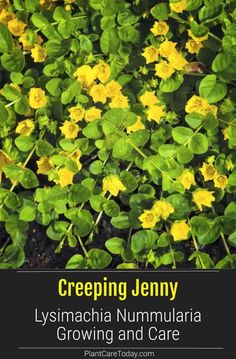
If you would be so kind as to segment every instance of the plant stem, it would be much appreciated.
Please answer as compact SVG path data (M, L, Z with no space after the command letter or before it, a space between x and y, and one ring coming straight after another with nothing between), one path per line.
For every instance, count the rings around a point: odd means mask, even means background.
M172 256L173 264L173 269L177 269L176 262L175 260L173 248L171 242L170 243L169 247L170 245L170 251Z
M236 123L228 122L224 120L220 119L219 118L219 122L221 122L228 125L228 126L235 127L236 127Z
M35 144L27 157L24 163L23 164L22 169L26 169L25 168L30 160L34 153L36 148L36 144ZM18 182L16 179L10 188L9 191L12 192L15 188L17 186ZM43 139L42 138L44 135L46 131L47 130L44 130L39 138L39 139ZM3 201L0 206L0 210L3 206Z
M5 108L9 108L10 107L19 101L20 101L21 98L18 98L18 99L11 102L6 105L5 104Z
M220 38L213 34L214 33L209 32L209 35L217 41L221 43L222 41Z
M4 244L0 249L0 256L2 256L4 252L6 247L10 241L10 237L8 237L8 238Z
M225 237L223 232L220 233L220 234L222 241L223 244L226 252L229 258L232 270L234 267L234 263L232 259L232 255L230 249L228 245ZM215 215L217 215L217 214L212 204L212 210Z
M81 247L83 251L86 258L88 258L89 257L88 252L85 247L83 242L80 236L78 236L78 239Z
M197 253L198 258L201 265L202 269L206 269L203 262L201 257L199 253L199 249L195 236L192 234L193 241L195 249Z

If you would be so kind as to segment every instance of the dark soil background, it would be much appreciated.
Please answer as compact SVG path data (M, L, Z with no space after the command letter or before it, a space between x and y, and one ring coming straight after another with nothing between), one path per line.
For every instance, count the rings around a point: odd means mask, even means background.
M72 255L77 254L83 254L79 245L74 248L70 248L66 243L59 254L54 254L59 242L55 242L48 238L43 228L35 223L32 223L28 233L28 237L25 248L26 260L22 268L65 268L65 265ZM113 236L128 237L128 231L119 231L111 226L108 220L103 219L100 224L99 232L100 234L95 237L91 245L86 248L104 248L105 241ZM186 241L179 244L179 250L182 250L185 255L185 259L184 262L178 264L178 268L195 268L195 262L188 262L188 257L193 253L194 247L191 241ZM215 263L216 263L226 255L222 242L219 240L212 244L207 246L206 251L211 257ZM120 256L114 256L113 261L109 267L114 268L120 263ZM205 251L203 246L200 250Z

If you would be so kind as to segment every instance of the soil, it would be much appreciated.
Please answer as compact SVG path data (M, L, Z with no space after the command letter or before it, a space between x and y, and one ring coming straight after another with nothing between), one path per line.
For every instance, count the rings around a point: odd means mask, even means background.
M25 247L26 261L22 268L65 268L65 265L72 255L77 254L83 254L79 245L75 248L71 248L65 244L60 254L56 254L55 251L58 245L58 242L53 241L47 237L46 232L42 227L37 225L37 223L33 223L30 228L28 234L28 239ZM106 240L114 236L119 236L124 238L128 238L128 231L122 230L123 231L118 230L111 226L108 219L103 219L100 224L99 232L100 234L95 236L92 244L87 246L87 248L104 248L104 244ZM193 253L194 249L192 242L188 241L179 244L179 250L182 250L185 255L185 261L178 264L178 268L195 268L195 263L187 260L188 257ZM212 244L207 246L206 251L211 257L215 263L216 263L225 256L225 251L222 242L219 240ZM110 268L115 268L120 262L120 256L114 256ZM200 250L205 251L203 246Z

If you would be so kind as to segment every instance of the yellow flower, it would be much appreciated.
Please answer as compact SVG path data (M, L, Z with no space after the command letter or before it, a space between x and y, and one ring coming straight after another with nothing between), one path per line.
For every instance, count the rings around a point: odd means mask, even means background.
M213 105L208 105L206 109L203 111L202 110L202 114L207 115L209 113L210 113L216 117L217 115L218 110L217 106Z
M40 88L31 88L29 92L29 104L31 108L36 109L42 108L46 106L47 102L47 98L45 94L45 91Z
M207 34L203 36L199 37L194 36L191 30L189 28L188 33L189 37L190 37L197 42L202 42L206 40L207 40L209 35Z
M139 217L139 219L142 224L142 228L153 228L158 221L159 221L159 219L156 214L155 214L153 210L144 210L144 211Z
M96 71L93 69L88 65L81 65L73 74L81 84L82 88L87 90L92 84L96 78Z
M76 122L83 120L85 114L85 110L80 106L76 106L69 108L70 118L71 119L75 121Z
M234 167L234 165L231 159L226 159L225 162L226 169L229 171L233 171Z
M59 179L54 179L54 182L61 185L61 187L64 187L70 184L73 184L73 180L74 174L73 172L65 168L61 168L63 169L59 169L58 172Z
M177 178L183 186L184 188L189 190L191 187L191 186L196 184L194 176L192 172L186 169L186 170L183 171L181 175Z
M44 9L50 10L53 6L54 0L39 0L39 2L40 6Z
M102 83L106 83L107 82L109 78L111 73L110 66L107 64L103 62L99 64L98 63L95 67L94 65L94 70L96 74L96 76Z
M152 28L151 27L151 32L155 35L153 36L157 36L166 35L168 33L169 29L169 25L165 22L159 21L158 23L156 20Z
M21 135L22 136L30 136L31 134L34 130L35 129L35 125L32 119L25 119L27 120L20 121L17 126L15 131L16 133Z
M93 85L90 91L90 95L95 103L100 102L104 104L106 102L107 98L107 92L106 88L103 84L99 84L97 85Z
M165 61L161 61L161 62L155 65L156 75L164 80L166 80L175 72L173 66Z
M230 127L227 127L223 129L222 132L224 137L224 141L228 140L229 138L229 133Z
M160 45L159 50L160 54L162 57L169 58L169 57L171 54L176 52L177 51L176 48L176 43L168 40L166 40Z
M194 113L192 112L204 113L208 106L208 102L204 99L198 96L194 95L188 100L188 101L186 105L185 110L188 113Z
M143 57L145 57L147 65L148 64L154 62L158 60L159 51L156 47L152 46L149 46L148 48L147 46L142 54Z
M120 190L121 191L125 191L126 189L126 188L121 181L118 175L107 175L103 180L103 190L105 193L108 192L113 196L118 196Z
M164 200L159 200L155 202L152 208L152 210L156 215L159 219L160 218L164 220L167 220L169 216L173 213L174 213L174 209L172 205L168 202Z
M171 229L171 234L173 237L174 241L187 240L190 232L190 228L184 219L180 221L175 221L172 226Z
M106 84L107 95L109 98L113 98L119 95L122 88L120 84L117 81L114 80L110 81L110 82Z
M149 121L153 120L157 122L158 123L160 123L161 118L165 115L164 106L152 105L154 106L149 107L146 112L147 114L147 118Z
M219 174L217 174L214 179L214 184L216 188L218 188L225 189L228 183L228 179L227 176Z
M8 22L8 28L9 30L14 36L19 37L24 33L25 27L28 25L24 23L16 18L14 18Z
M203 46L202 42L198 41L198 42L192 39L189 39L186 44L186 46L185 46L189 53L194 54L194 53L198 53L201 48L203 48Z
M43 175L47 174L47 172L53 168L53 165L52 165L50 157L41 157L37 162L36 160L38 169L37 172L37 174L45 174Z
M205 206L211 208L212 203L215 199L214 195L213 194L214 192L203 189L197 189L197 190L193 192L193 200L198 207L201 212L203 210L202 206Z
M0 150L0 185L2 181L2 177L4 166L12 163L12 161L10 157L2 150Z
M177 13L182 13L185 9L186 11L187 5L187 0L182 0L176 3L170 3L170 7L171 11L173 11Z
M81 171L82 165L80 161L80 159L82 155L81 151L79 149L75 151L71 157L71 154L69 154L72 160L74 160L76 163L79 171L80 169Z
M211 164L206 163L204 162L202 167L200 168L200 172L202 173L204 180L205 181L209 181L214 179L217 173L215 167Z
M66 120L63 125L64 126L59 127L62 133L65 137L67 139L73 139L77 137L78 133L80 130L79 126L76 123L72 122Z
M14 14L10 12L8 12L8 10L3 8L0 12L0 23L2 23L7 26L8 22L13 19L15 18L15 14Z
M141 120L141 117L139 116L137 116L137 118L136 122L132 125L127 127L126 129L128 134L132 133L130 132L135 132L139 130L145 129L145 127Z
M156 104L158 103L156 102L159 102L158 98L156 96L154 91L145 91L145 92L141 97L140 95L140 100L143 105L143 106L147 106L150 107Z
M19 41L22 45L24 50L29 51L36 45L32 45L31 42L30 38L30 34L26 31L20 36ZM42 44L43 40L40 35L36 34L35 33L36 38L35 39L35 43L38 45Z
M8 0L0 0L0 9L9 8L10 6L10 1Z
M115 96L112 100L109 105L111 109L116 108L129 108L128 97L123 95L121 92L120 95L119 93L116 97Z
M171 54L168 59L170 63L175 70L181 70L185 67L184 66L188 64L188 63L182 54L177 52Z
M91 107L90 109L86 110L85 115L85 121L88 122L92 122L96 120L96 119L100 119L101 117L101 112L103 112L99 109L95 107Z
M47 56L47 53L45 48L37 44L36 44L34 48L32 48L31 52L31 56L36 64L38 61L39 63L44 62Z

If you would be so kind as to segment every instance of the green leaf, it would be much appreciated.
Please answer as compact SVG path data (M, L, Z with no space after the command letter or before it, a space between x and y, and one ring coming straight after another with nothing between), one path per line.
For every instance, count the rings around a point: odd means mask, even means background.
M133 174L127 171L122 171L120 175L121 180L124 185L126 188L126 192L128 193L133 192L137 189L138 185L138 184L137 180Z
M37 156L41 157L48 156L52 155L54 151L54 148L48 141L40 139L36 142L36 152Z
M112 217L111 222L111 223L115 228L122 229L129 228L130 226L130 221L128 213L124 212L120 212L120 215L116 217Z
M51 239L55 241L61 241L63 238L67 233L67 228L69 227L69 223L64 221L56 221L47 228L47 236Z
M208 32L209 30L207 26L206 28L206 26L202 24L198 24L196 21L192 21L191 24L191 30L194 36L196 37L200 37L205 36Z
M62 79L58 78L54 78L50 80L49 80L46 85L46 88L51 95L55 96L59 96L61 95L61 91L60 86L62 82Z
M14 51L10 54L4 53L1 58L1 62L3 67L9 72L21 72L23 69L25 65L25 58L23 52L19 49L17 48L13 50Z
M124 239L118 237L114 237L109 239L105 242L105 244L106 248L113 254L121 254L122 251L125 245L125 243Z
M179 88L182 84L184 80L184 78L182 74L178 74L175 76L173 76L169 78L166 80L161 80L160 85L160 91L162 91L164 93L171 93L179 89Z
M97 175L101 174L103 171L103 162L98 160L93 162L92 162L90 166L89 165L89 170L92 174Z
M142 230L137 232L132 236L131 241L131 248L134 253L140 253L140 252L152 249L157 245L157 241L158 237L157 233L151 230Z
M81 34L79 38L80 40L80 48L81 52L83 52L87 54L91 53L93 50L93 44L89 38L88 36L82 34L82 36Z
M30 108L29 104L28 99L26 96L22 96L22 98L14 104L14 109L17 114L24 115L28 115L30 112Z
M25 6L27 11L31 13L34 13L36 10L39 4L39 0L25 0Z
M156 5L152 8L151 9L151 13L154 18L159 20L160 21L164 21L168 19L169 15L169 9L168 4L162 2Z
M33 24L33 25L40 29L42 29L48 25L48 21L46 17L40 13L35 13L31 16L31 20Z
M24 169L21 173L19 177L19 181L22 186L27 189L29 189L34 188L39 186L39 182L37 177L33 171L29 169Z
M134 269L138 269L138 268L137 264L133 263L122 263L120 264L115 268L120 269L122 270L123 269L128 269L132 270Z
M117 141L116 142L113 148L113 150L112 154L114 158L123 159L129 159L132 154L132 148L130 144L129 144L125 138L122 138Z
M21 203L19 198L16 193L12 192L8 192L8 193L4 201L4 203L7 207L11 209L15 209L20 206Z
M27 152L31 150L33 148L34 144L35 143L33 138L29 136L20 136L15 139L15 143L17 147L20 151Z
M215 242L219 237L222 229L220 225L216 220L211 220L213 221L208 221L210 227L209 231L203 234L204 235L199 235L197 238L200 244L203 245L207 245Z
M195 216L190 219L191 228L191 232L192 234L197 236L201 236L205 234L210 231L210 226L207 220L202 216Z
M163 157L166 158L174 156L176 154L178 147L176 145L170 144L164 144L160 146L158 150L159 154Z
M208 75L203 79L202 79L200 84L199 89L200 96L204 98L211 104L211 103L215 103L221 100L226 96L227 92L227 87L225 83L217 79L216 75Z
M197 154L203 154L207 152L208 150L209 143L208 142L208 138L204 135L200 133L197 133L193 135L189 142L188 146L192 153Z
M180 163L186 164L192 161L193 157L193 153L188 148L184 147L180 147L178 150L177 159Z
M191 206L191 202L189 201L188 197L181 194L173 194L167 198L168 202L171 203L174 208L174 212L175 213L171 214L171 218L178 220L188 218L192 208Z
M83 256L79 254L74 254L69 260L66 265L66 269L81 269L85 268L86 264L86 261Z
M183 144L187 143L190 138L193 134L193 131L189 128L181 126L180 126L173 128L172 132L172 136L176 143L177 142L179 144Z
M26 206L22 207L19 213L19 219L26 222L30 222L35 220L36 212L36 208L32 206L30 206L24 205Z
M236 231L231 234L230 235L228 239L229 243L233 246L236 247Z
M191 113L187 115L186 114L185 119L186 123L192 128L197 129L202 123L204 119L204 116L198 113Z
M2 124L4 124L8 119L8 118L9 115L7 110L1 101L0 103L0 116Z
M80 204L80 203L84 203L88 201L91 198L92 194L90 190L88 188L81 184L75 184L70 187L70 191L69 198L72 202Z
M119 216L120 210L119 205L113 200L109 200L105 202L103 206L103 209L106 215L108 215L110 217L115 217Z
M76 215L72 217L72 223L74 223L76 227L75 228L75 234L79 236L84 237L88 235L91 231L93 226L93 218L89 211L85 210L80 210L82 211L78 211Z
M106 55L110 53L112 54L116 54L120 46L120 41L119 36L115 29L111 28L112 29L107 29L103 31L100 41L100 44L102 52Z
M10 244L6 249L4 255L0 260L0 264L1 264L1 260L3 260L3 263L6 263L10 265L14 268L18 268L23 265L23 264L25 260L25 254L23 249L19 246L15 244Z
M4 24L0 23L0 52L3 53L11 52L13 47L13 41L12 36L9 30L8 29Z
M110 254L103 250L99 249L90 249L88 252L88 258L87 263L90 268L95 269L102 269L108 267L112 260L112 258Z
M68 20L70 19L70 13L63 8L64 7L58 6L57 6L54 11L53 14L53 19L58 22Z
M104 196L100 195L93 195L90 199L90 204L93 209L98 212L102 210L103 209L103 205L107 200Z

